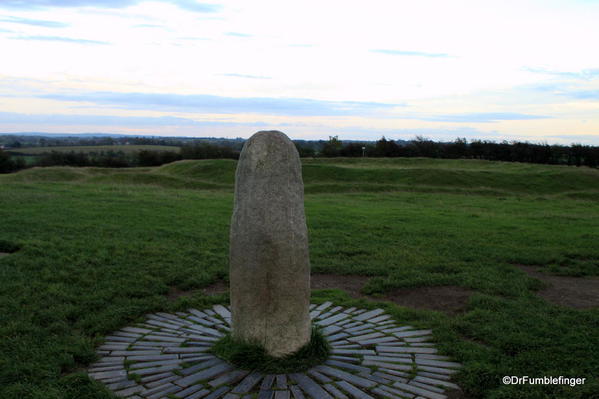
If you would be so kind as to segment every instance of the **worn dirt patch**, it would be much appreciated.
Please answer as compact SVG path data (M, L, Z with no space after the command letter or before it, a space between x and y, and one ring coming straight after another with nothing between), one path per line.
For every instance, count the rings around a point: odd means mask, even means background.
M564 306L580 309L587 309L595 307L599 307L599 278L595 277L575 277L550 275L539 271L537 266L515 265L532 277L547 283L548 287L537 292L539 296L553 303Z
M356 275L319 274L311 274L311 289L340 289L346 291L352 298L364 298L365 296L361 294L361 290L369 279L369 277Z
M412 308L440 311L450 315L453 315L465 312L469 298L473 292L463 287L455 286L433 286L431 287L423 287L395 290L384 295L385 299L402 306Z
M3 256L8 256L9 254L10 253L0 252L0 258L5 257Z
M195 292L193 291L188 291L182 290L176 287L169 287L169 291L167 294L167 299L171 301L173 301L180 297L190 296Z
M472 291L458 286L445 286L423 287L404 289L398 289L375 298L362 294L361 290L368 281L370 277L355 275L315 274L311 276L311 283L312 289L340 289L346 291L351 297L358 298L364 298L374 300L386 300L405 307L441 311L451 315L463 312L466 309L467 303Z
M228 283L221 280L201 289L197 290L182 290L176 287L169 287L169 291L167 294L167 299L173 301L181 297L190 296L197 292L201 292L205 295L209 295L210 296L222 294L228 292Z
M228 282L226 282L222 280L218 280L218 281L208 286L201 289L201 292L206 295L218 295L223 294L228 292L229 288Z

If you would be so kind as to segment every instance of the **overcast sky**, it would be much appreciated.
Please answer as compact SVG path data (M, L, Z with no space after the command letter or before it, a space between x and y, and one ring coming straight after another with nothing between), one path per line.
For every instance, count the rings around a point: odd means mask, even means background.
M278 129L295 139L324 139L336 134L341 139L410 139L417 135L437 140L469 139L510 140L557 143L599 144L599 0L404 1L392 0L217 1L206 3L190 0L0 0L0 132L46 132L75 133L94 132L180 136L250 137L257 130Z

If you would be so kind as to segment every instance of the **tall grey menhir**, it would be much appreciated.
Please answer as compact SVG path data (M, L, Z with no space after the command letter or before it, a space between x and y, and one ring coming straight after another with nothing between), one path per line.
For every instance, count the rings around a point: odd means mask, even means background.
M303 185L299 155L292 141L283 133L276 131L262 131L253 135L245 144L241 153L236 172L234 208L230 232L230 286L233 330L233 336L243 341L263 345L270 356L281 357L296 351L310 341L311 325L309 314L310 288L310 270L307 228L305 217Z

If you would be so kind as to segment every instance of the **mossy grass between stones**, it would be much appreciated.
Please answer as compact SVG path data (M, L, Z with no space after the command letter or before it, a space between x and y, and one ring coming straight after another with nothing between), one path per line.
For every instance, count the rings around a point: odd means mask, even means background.
M268 355L264 347L260 345L243 342L235 339L229 333L214 344L211 350L213 354L221 358L242 369L259 371L270 374L280 374L298 372L307 370L314 366L324 363L328 357L330 352L330 346L319 327L312 325L311 338L309 342L295 353L281 358L276 358Z

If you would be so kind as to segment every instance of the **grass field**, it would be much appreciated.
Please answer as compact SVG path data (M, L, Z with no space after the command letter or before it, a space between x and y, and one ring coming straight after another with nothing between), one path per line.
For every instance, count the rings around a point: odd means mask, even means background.
M138 152L143 150L179 152L180 147L173 146L151 145L101 145L97 146L64 146L42 147L27 147L10 149L9 152L16 155L20 154L27 155L38 155L53 152L51 151L60 152L93 153L108 152L123 152L127 153L134 152Z
M363 290L376 300L354 299L338 289L314 291L313 302L331 300L340 305L384 308L401 323L432 329L440 351L465 365L455 379L468 397L496 399L529 398L599 398L599 309L578 310L549 303L536 294L544 285L519 269L517 265L537 265L550 274L598 277L599 271L599 169L463 160L397 159L317 159L304 161L305 200L313 272L372 276ZM15 252L0 258L0 399L113 398L102 386L86 378L85 367L94 360L94 349L108 333L142 318L147 312L180 310L228 301L227 295L206 296L199 289L227 277L228 230L232 209L235 160L182 161L155 168L115 169L89 168L34 168L0 177L0 252ZM456 286L472 291L464 311L455 314L407 308L383 301L383 296L400 288ZM584 386L511 386L500 383L503 375L587 377ZM193 293L173 300L168 294L174 289Z

